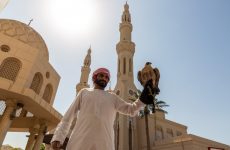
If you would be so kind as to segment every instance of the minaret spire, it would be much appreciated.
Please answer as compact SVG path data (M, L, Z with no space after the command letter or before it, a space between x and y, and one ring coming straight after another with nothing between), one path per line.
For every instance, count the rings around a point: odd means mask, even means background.
M131 17L129 10L129 6L126 1L126 4L124 6L124 10L121 18L120 29L120 41L131 41L131 34L132 30Z
M84 60L84 65L85 67L89 67L91 64L91 45L90 48L89 48L86 56Z
M129 6L127 2L126 2L124 6L124 8L121 19L121 22L119 26L120 35L120 39L116 46L116 49L118 57L117 82L114 91L115 93L126 101L131 102L136 99L137 99L137 89L134 83L133 70L133 58L135 51L135 44L132 40L132 31L131 16L129 10ZM137 142L137 138L133 132L135 131L128 130L127 122L129 122L129 118L126 116L120 114L118 115L117 116L117 122L115 129L118 131L115 131L116 135L116 140L115 138L116 144L116 149L119 150L125 150L130 149L136 147L136 148L132 150L137 150L137 145L135 145ZM131 138L130 136L130 131L133 136ZM128 144L132 142L132 145Z
M79 82L76 86L76 93L78 93L82 88L86 88L89 87L88 80L89 75L91 70L90 68L91 62L91 45L90 48L88 50L86 57L85 57L83 65L81 71L80 84Z
M119 26L120 36L120 40L116 46L116 48L118 56L118 74L117 72L118 79L123 81L126 80L130 80L128 82L133 85L131 86L135 88L136 90L133 79L133 56L135 52L135 43L132 42L131 35L132 31L131 16L129 12L129 6L126 1L126 4L124 5L124 9L121 22Z
M125 6L124 4L124 9L122 17L122 22L127 22L131 23L131 16L129 12L129 5L127 4L127 0Z

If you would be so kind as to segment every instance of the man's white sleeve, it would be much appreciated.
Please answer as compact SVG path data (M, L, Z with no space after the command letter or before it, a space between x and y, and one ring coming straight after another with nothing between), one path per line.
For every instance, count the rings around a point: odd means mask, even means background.
M143 103L138 99L134 102L132 104L130 103L125 102L125 101L118 97L117 96L115 103L115 107L117 111L123 114L124 114L132 116L138 115L136 114L146 105Z
M69 132L70 128L72 124L72 122L74 118L77 114L78 110L80 110L81 96L82 91L80 91L78 95L77 95L75 99L67 111L64 115L62 119L59 124L58 124L54 133L54 135L51 141L51 142L56 141L60 141L62 145L66 137Z

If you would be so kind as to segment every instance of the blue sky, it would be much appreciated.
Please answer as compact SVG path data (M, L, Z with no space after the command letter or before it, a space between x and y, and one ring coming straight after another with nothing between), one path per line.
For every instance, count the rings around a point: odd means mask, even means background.
M151 61L155 67L159 68L161 74L160 83L161 94L157 97L171 106L166 109L168 112L166 118L172 121L188 126L188 133L196 135L230 145L230 116L229 118L230 111L229 107L230 103L230 78L230 57L230 0L224 0L128 0L133 26L132 39L136 46L136 51L134 57L134 71L135 73L143 67L146 61ZM0 13L0 18L5 18L18 20L27 24L33 18L31 25L37 32L39 32L45 41L49 50L49 57L50 62L62 78L61 79L55 100L54 106L59 112L63 114L71 103L75 95L75 86L79 82L81 66L83 65L83 60L91 44L92 51L92 70L102 66L110 68L112 76L111 83L113 88L116 83L117 58L116 49L116 45L119 40L119 25L125 0L46 0L10 0L7 6ZM25 134L18 134L12 133L8 134L4 144L8 143L23 148L26 142ZM136 87L142 89L139 83L135 80ZM16 142L13 138L21 139Z

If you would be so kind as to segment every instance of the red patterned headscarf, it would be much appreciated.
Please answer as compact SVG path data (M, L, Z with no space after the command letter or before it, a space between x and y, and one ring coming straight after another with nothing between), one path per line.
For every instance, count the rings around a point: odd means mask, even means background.
M93 72L93 76L92 77L94 81L99 73L103 73L107 75L109 78L110 80L110 73L108 69L104 68L99 68Z

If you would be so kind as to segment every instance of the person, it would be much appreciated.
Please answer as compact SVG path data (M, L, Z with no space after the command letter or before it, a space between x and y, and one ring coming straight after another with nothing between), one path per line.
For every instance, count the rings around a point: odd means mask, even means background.
M142 100L138 99L131 104L126 102L116 95L110 92L104 90L108 83L110 79L110 73L108 69L104 68L100 68L93 72L92 79L94 84L94 88L85 88L80 91L58 125L54 133L54 135L51 141L51 147L55 150L59 150L63 143L68 133L72 123L73 119L77 116L77 120L70 137L67 146L67 150L115 150L114 141L114 133L113 126L117 111L118 112L127 115L131 116L135 116L147 103L151 103L146 86L141 95Z

